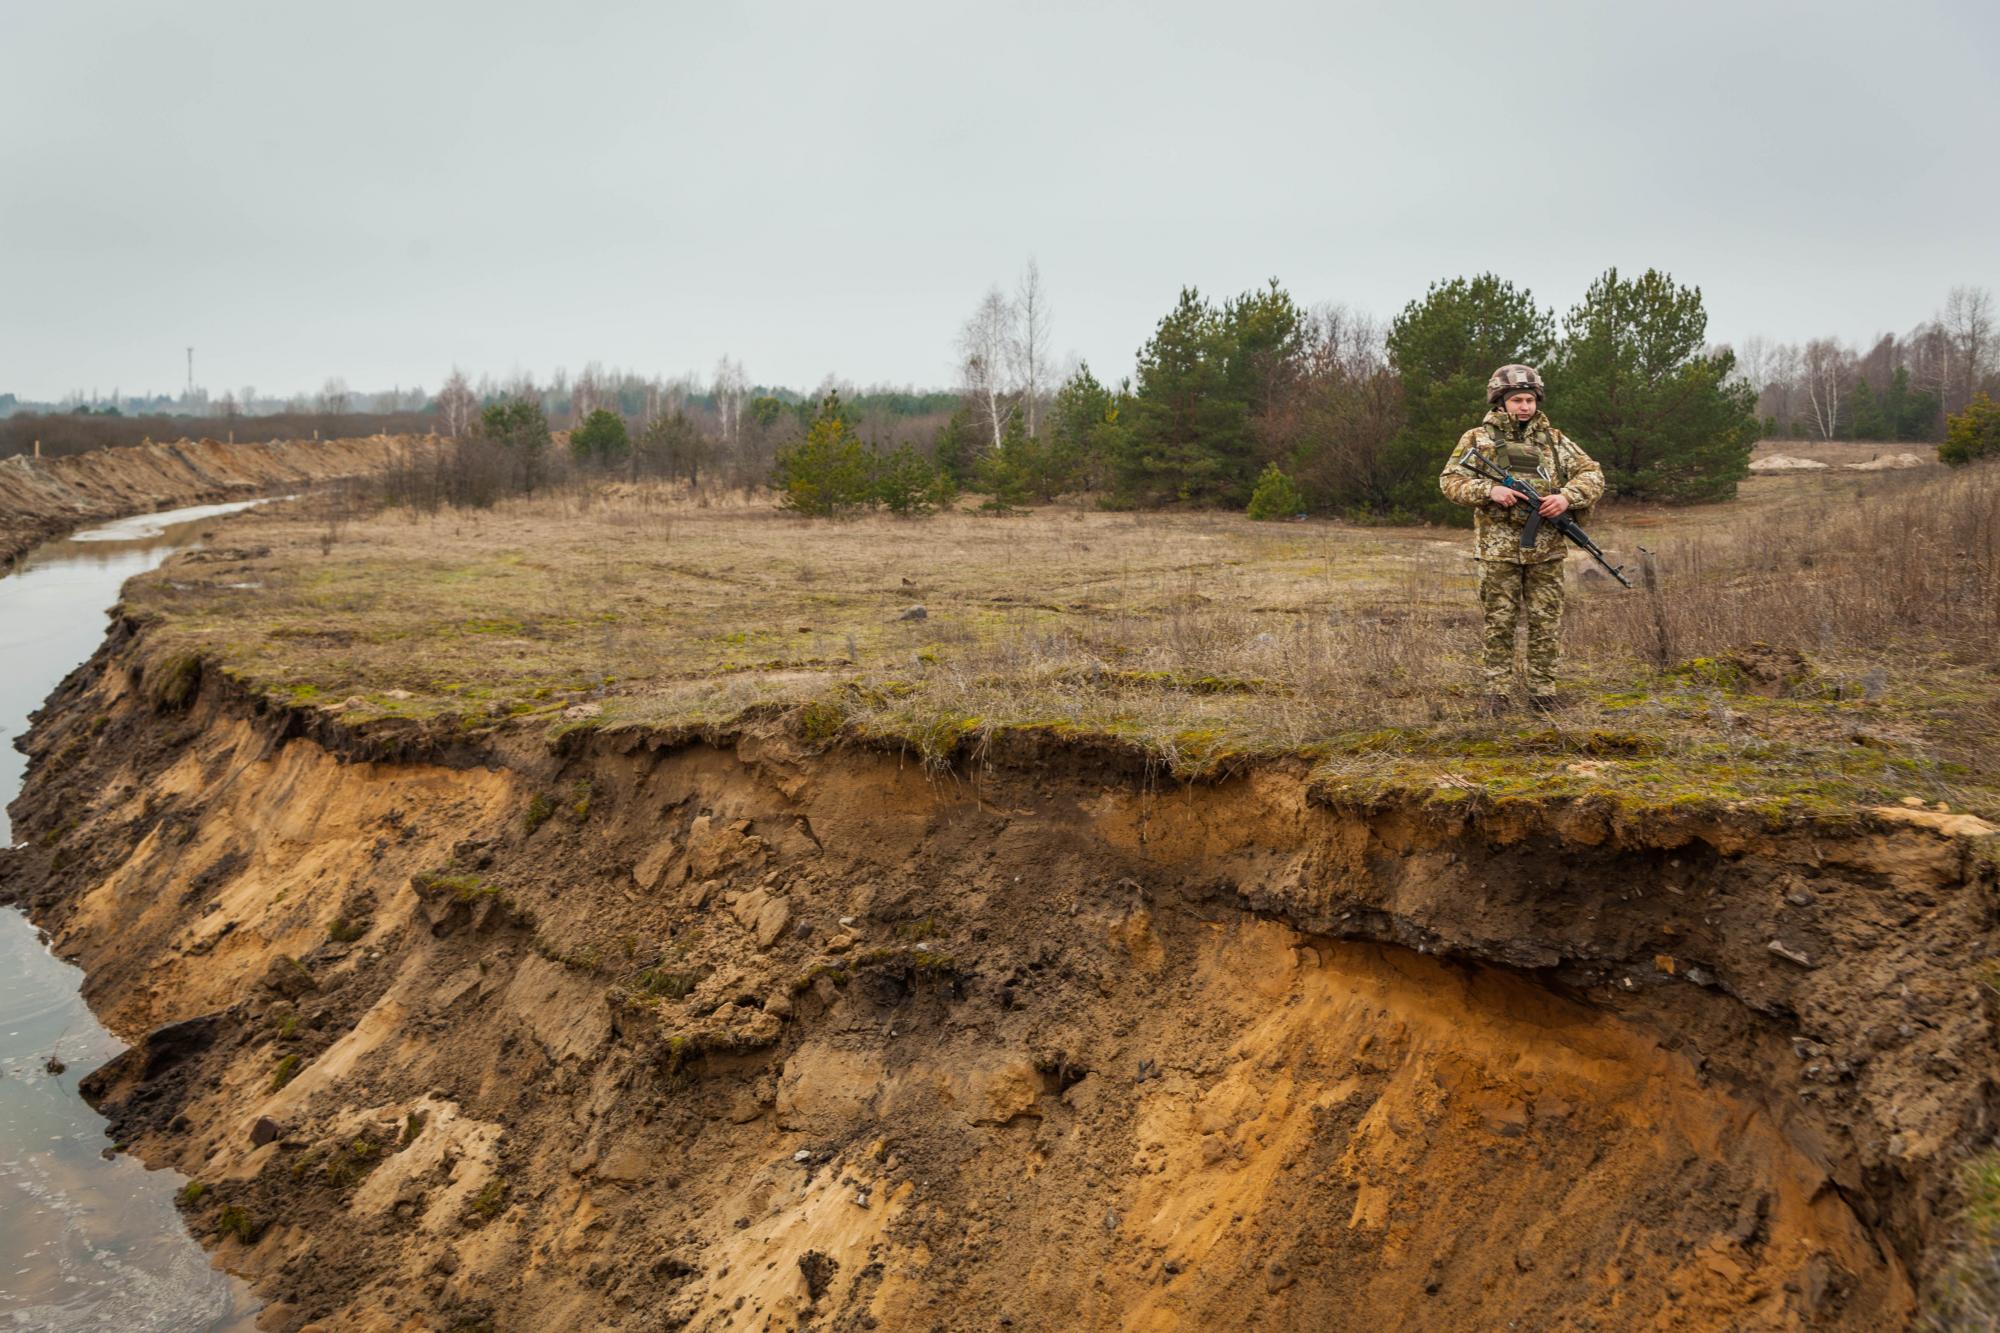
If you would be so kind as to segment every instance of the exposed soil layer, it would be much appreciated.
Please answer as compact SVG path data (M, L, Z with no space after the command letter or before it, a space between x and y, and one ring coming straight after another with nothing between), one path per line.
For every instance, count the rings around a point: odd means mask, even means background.
M207 440L108 448L59 458L39 459L23 454L0 459L0 569L37 545L80 526L131 514L273 493L289 488L384 471L411 450L430 447L415 437L376 437L357 439L232 444Z
M1992 1135L1995 1028L1980 979L1996 944L1990 828L1928 811L1882 811L1774 828L1748 816L1614 813L1608 804L1343 803L1282 766L1199 786L1158 785L1125 754L1027 739L939 770L873 751L808 752L780 728L701 739L573 732L561 746L411 744L391 759L162 660L127 623L39 718L4 882L87 970L92 1004L139 1045L92 1081L130 1149L199 1181L189 1221L272 1300L270 1328L864 1328L1897 1327L1912 1321L1945 1232L1955 1164Z

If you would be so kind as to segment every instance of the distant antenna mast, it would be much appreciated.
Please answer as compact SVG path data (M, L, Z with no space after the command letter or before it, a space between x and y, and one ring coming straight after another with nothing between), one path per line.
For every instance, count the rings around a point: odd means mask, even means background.
M187 358L187 383L186 396L191 402L194 388L193 372L192 368L194 347L190 346L186 348Z

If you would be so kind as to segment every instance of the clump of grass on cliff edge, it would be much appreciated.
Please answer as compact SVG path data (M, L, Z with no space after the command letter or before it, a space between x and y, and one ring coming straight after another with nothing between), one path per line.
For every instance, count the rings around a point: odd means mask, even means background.
M1957 1220L1957 1232L1948 1260L1932 1286L1925 1324L1934 1329L2000 1328L2000 1151L1989 1150L1969 1160L1962 1169L1961 1184L1966 1198Z
M1311 523L1276 529L1219 513L1117 515L1056 506L1006 520L947 513L917 526L883 517L819 526L747 503L690 505L644 485L505 502L477 518L358 517L338 550L321 557L308 522L274 514L238 521L269 556L143 578L128 592L166 651L206 652L241 684L281 700L312 696L350 726L437 726L457 735L573 727L689 731L782 716L808 747L852 740L899 746L937 765L967 758L1013 731L1130 745L1178 776L1216 776L1269 756L1305 756L1332 782L1622 794L1632 800L1848 805L1914 796L2000 814L2000 713L1980 682L2000 657L2000 562L1965 559L2000 499L2000 468L1752 480L1736 503L1675 511L1601 509L1591 530L1628 567L1639 538L1659 554L1656 593L1624 591L1578 567L1568 623L1572 703L1551 724L1517 716L1493 727L1479 721L1472 575L1463 534ZM1761 639L1809 664L1812 680L1762 683L1729 666L1729 653ZM561 716L580 702L595 708L582 723ZM1897 518L1916 508L1927 515L1919 530Z

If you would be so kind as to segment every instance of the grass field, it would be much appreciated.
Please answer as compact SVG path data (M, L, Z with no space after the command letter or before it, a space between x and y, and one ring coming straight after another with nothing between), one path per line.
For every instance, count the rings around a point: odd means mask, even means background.
M1302 754L1332 783L1426 787L1446 798L1603 790L1628 801L1833 806L1913 797L1987 813L2000 812L1994 650L2000 627L2000 471L1829 472L1752 478L1736 502L1689 511L1609 506L1590 519L1594 536L1636 575L1641 545L1654 552L1657 590L1626 591L1572 563L1566 704L1553 714L1480 720L1469 534L1327 523L1259 524L1215 513L1116 514L1063 505L1003 518L962 511L921 520L803 521L762 499L691 499L664 488L620 484L428 518L327 495L231 521L209 554L134 583L127 602L156 621L158 652L200 652L260 691L292 705L331 708L363 727L411 718L468 729L711 725L779 711L808 742L887 736L934 760L1008 727L1108 734L1142 745L1174 773L1200 774L1250 755Z

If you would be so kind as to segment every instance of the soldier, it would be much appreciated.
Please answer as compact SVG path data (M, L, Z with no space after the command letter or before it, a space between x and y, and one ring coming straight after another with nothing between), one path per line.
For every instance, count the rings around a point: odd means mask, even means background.
M1531 705L1545 710L1555 706L1566 541L1552 525L1543 524L1533 547L1523 549L1520 538L1529 516L1527 501L1517 493L1459 467L1459 459L1473 449L1543 494L1540 512L1545 518L1587 509L1600 498L1606 485L1600 468L1581 448L1553 427L1541 407L1545 388L1538 372L1526 365L1505 365L1494 372L1487 385L1490 409L1483 422L1460 437L1439 479L1444 496L1475 511L1475 546L1483 620L1483 664L1487 693L1481 708L1487 715L1502 715L1510 705L1518 623L1527 622L1527 676Z

